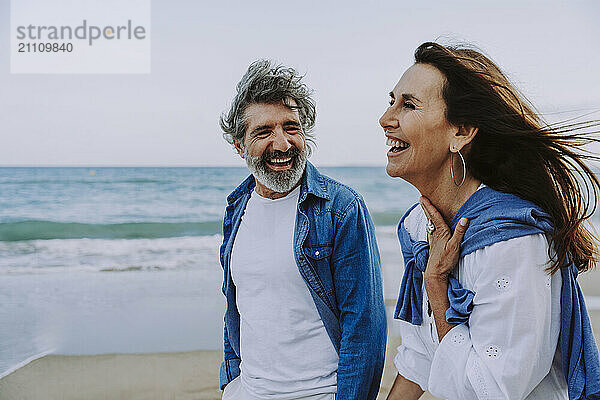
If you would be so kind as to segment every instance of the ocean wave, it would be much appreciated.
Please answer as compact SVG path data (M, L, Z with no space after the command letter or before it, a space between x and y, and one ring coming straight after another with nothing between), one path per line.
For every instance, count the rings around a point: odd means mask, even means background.
M130 266L119 268L117 267L103 268L98 271L103 272L122 272L143 271L161 271L169 269L170 268L165 268L160 266L152 265L150 266Z
M216 235L178 237L151 239L65 239L0 242L0 275L29 274L56 274L98 272L108 273L115 272L150 272L205 269L210 270L220 270L219 261L219 247L222 241L222 235Z
M404 211L394 211L390 212L375 212L371 213L371 216L375 225L378 226L397 226L401 217L404 215Z
M222 221L218 220L199 222L179 222L175 223L161 222L133 222L106 224L98 224L71 222L61 222L42 220L23 220L0 223L0 241L15 241L88 238L97 239L141 239L146 238L150 239L189 236L201 236L212 235L221 233ZM396 226L401 216L401 212L376 212L372 214L373 222L379 227L388 226Z
M217 234L221 232L221 221L191 222L174 223L140 222L109 224L95 224L60 222L37 220L28 220L26 221L0 223L0 241L16 241L62 239L77 239L81 238L104 239L140 239L145 238L150 239L189 236L201 236Z
M60 222L40 220L26 220L0 223L0 242L11 242L35 240L66 239L152 239L191 236L209 236L222 233L222 220L199 222L179 222L175 223L163 222L134 222L107 224L94 224L70 222ZM390 229L394 231L403 212L372 212L372 219L378 229ZM591 222L596 230L600 231L599 217L595 215Z

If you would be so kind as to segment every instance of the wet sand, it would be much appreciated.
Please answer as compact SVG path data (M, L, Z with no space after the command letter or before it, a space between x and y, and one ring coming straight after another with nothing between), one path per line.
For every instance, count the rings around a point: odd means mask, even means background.
M11 400L41 400L112 399L145 400L155 399L202 400L219 400L221 392L218 388L218 370L222 355L220 351L193 351L195 352L128 355L64 356L50 355L34 361L0 380L0 399ZM379 398L384 400L397 374L392 361L399 338L391 338L389 343L383 380ZM591 314L596 338L600 337L600 310L593 310ZM435 399L432 395L426 394L421 399Z
M100 400L111 399L144 400L158 399L197 400L216 400L221 398L218 383L219 366L222 359L222 352L213 350L172 353L125 354L110 354L77 356L49 355L36 360L13 372L0 380L0 400ZM400 342L392 321L388 327L389 336L385 368L379 398L384 400L397 374L392 359ZM384 282L384 293L387 299L396 297L402 269L393 267L396 256L396 249L389 249L382 254ZM600 271L594 271L580 276L578 280L584 292L589 296L600 296ZM590 311L595 337L600 339L600 305L595 304L596 310ZM395 304L395 300L386 300L389 315ZM435 398L427 393L421 399L431 400Z

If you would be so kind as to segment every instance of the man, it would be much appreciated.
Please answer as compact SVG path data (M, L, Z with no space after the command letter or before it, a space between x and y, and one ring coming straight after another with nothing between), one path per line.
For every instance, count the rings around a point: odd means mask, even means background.
M315 122L315 106L308 89L293 69L276 66L265 60L252 63L237 87L237 92L229 111L220 121L226 139L246 162L251 174L229 197L223 227L224 240L220 250L220 258L224 271L223 291L227 301L224 334L225 359L220 372L223 400L270 399L337 400L376 399L384 362L386 339L386 324L379 256L373 225L362 198L351 189L321 174L306 160L311 151L306 142L314 140L309 133Z

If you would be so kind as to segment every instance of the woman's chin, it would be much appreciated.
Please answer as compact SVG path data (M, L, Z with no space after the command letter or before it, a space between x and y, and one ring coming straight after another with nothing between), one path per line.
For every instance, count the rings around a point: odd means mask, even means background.
M401 177L400 171L388 162L387 166L386 167L386 173L391 177Z

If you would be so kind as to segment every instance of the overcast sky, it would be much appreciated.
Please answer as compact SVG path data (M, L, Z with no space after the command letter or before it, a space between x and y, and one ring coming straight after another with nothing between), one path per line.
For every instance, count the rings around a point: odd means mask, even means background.
M480 47L502 67L522 91L552 120L600 109L600 2L594 1L384 1L371 3L364 1L327 2L321 1L258 1L214 2L174 0L152 0L152 59L150 75L32 75L10 74L9 37L9 0L0 0L0 165L245 165L222 138L217 119L230 103L235 86L251 61L260 58L273 58L306 74L306 82L314 89L318 115L316 128L317 148L311 159L319 165L385 165L387 148L377 120L388 104L388 93L411 62L414 50L421 42L438 39L470 42Z

